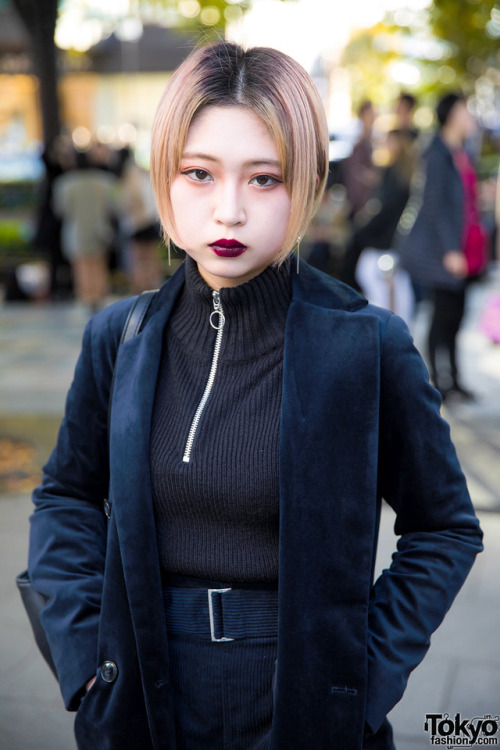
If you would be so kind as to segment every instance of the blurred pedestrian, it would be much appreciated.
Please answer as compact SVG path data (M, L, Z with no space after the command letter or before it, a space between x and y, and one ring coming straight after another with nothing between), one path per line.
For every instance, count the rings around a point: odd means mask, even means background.
M494 214L495 218L495 223L494 236L495 240L494 251L494 256L496 261L500 261L500 165L499 163L497 174L496 185L495 208Z
M95 167L85 153L78 153L77 158L77 168L57 178L54 183L53 194L53 204L55 213L62 221L62 249L72 268L76 296L80 303L94 312L104 304L109 285L108 252L114 235L113 222L119 211L117 178L112 174Z
M387 714L403 694L408 676L421 660L481 547L482 537L439 403L405 325L397 316L370 305L353 290L291 256L320 202L328 171L328 127L322 102L310 76L291 58L276 50L221 42L195 51L170 78L153 123L151 173L163 229L188 257L156 295L137 335L118 345L134 301L124 300L99 313L87 326L56 449L45 468L43 485L34 492L29 568L33 584L49 600L41 615L67 708L77 710L75 728L79 750L172 750L176 748L395 750ZM373 576L382 495L397 513L398 553L375 583Z
M346 252L342 276L342 280L353 286L359 286L370 302L390 309L400 315L409 325L413 316L414 301L410 278L405 270L398 268L398 258L394 250L393 240L400 219L410 196L410 187L415 165L415 158L411 138L406 131L397 129L389 132L386 141L389 163L383 170L381 185L377 195L379 206L378 210L366 224L354 232ZM386 258L381 262L383 254Z
M396 119L395 128L405 134L410 141L415 141L419 135L419 130L414 124L413 120L414 114L417 104L417 99L413 94L406 92L401 92L397 100L395 108L395 113Z
M346 160L343 166L343 178L350 207L350 217L354 222L372 195L379 179L379 172L373 162L373 153L372 136L373 126L376 118L376 114L373 104L370 100L364 100L358 110L358 116L361 126L361 132L351 154Z
M410 201L401 223L405 235L401 243L404 265L414 281L429 292L433 302L433 312L428 337L428 350L431 378L445 400L452 394L471 400L474 395L462 384L459 374L456 347L456 340L465 309L466 281L469 271L466 254L470 225L476 208L473 204L474 198L470 190L472 166L465 152L465 142L474 130L474 121L468 110L466 98L459 92L446 94L439 102L436 112L439 125L437 134L425 153L416 194Z
M148 172L137 164L130 149L126 148L121 151L121 167L118 174L120 180L122 215L122 227L125 235L127 259L126 266L129 271L131 289L135 294L148 289L155 289L161 285L163 278L159 249L160 237L160 227L157 210Z
M61 249L61 219L54 213L53 204L53 186L56 179L67 171L74 168L76 164L76 156L71 142L63 136L60 136L42 152L42 158L45 168L45 174L40 189L40 194L36 220L36 225L33 243L36 248L48 258L50 270L50 295L52 300L64 299L72 295L72 283L70 266Z
M348 226L347 213L343 190L337 185L331 188L327 185L319 207L307 231L306 239L310 244L310 249L306 260L311 266L331 275L337 276L339 272L339 266L341 262L346 241L350 233Z
M103 172L118 176L122 166L120 154L120 150L113 147L109 144L98 139L94 139L88 152L87 157L93 168L102 170ZM112 217L113 236L108 245L108 268L110 272L119 271L123 271L122 262L123 258L122 255L123 245L121 236L120 215L118 214Z
M94 169L99 169L105 172L110 172L116 175L116 168L117 152L107 143L102 142L98 139L94 139L87 154L88 161Z

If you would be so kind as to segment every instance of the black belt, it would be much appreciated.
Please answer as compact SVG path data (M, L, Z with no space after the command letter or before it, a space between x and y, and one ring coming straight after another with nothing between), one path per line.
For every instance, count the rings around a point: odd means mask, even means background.
M164 599L168 633L196 636L217 642L248 638L265 637L276 637L278 633L278 591L274 590L183 588L164 588Z

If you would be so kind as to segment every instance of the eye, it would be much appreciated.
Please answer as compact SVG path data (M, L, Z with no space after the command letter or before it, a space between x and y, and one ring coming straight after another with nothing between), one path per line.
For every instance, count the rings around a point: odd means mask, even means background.
M200 169L192 169L181 172L182 174L187 176L192 180L198 182L207 182L212 179L210 174L206 170Z
M263 174L255 177L250 181L251 184L255 184L262 187L270 187L276 184L280 184L281 180L275 177L268 175Z

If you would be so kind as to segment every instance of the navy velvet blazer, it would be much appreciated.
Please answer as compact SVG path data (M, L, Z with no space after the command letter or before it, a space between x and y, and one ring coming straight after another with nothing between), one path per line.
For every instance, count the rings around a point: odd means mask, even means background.
M391 313L373 307L346 286L301 263L300 275L293 273L293 294L286 325L280 445L280 529L278 662L271 750L390 748L390 742L371 738L403 693L409 674L427 652L431 633L439 626L481 548L481 534L446 424L439 415L440 402L403 322ZM70 710L79 707L82 686L97 672L97 680L77 711L75 730L81 750L174 750L173 706L149 470L149 432L164 328L184 280L183 267L159 291L142 333L116 349L131 300L121 301L94 317L87 326L57 445L45 468L44 484L34 492L35 511L31 518L29 569L34 585L50 599L41 617L51 646L65 703ZM390 568L372 583L381 497L395 509L398 546ZM115 357L117 361L108 456L107 419L110 386ZM109 660L118 666L111 681L104 680L99 667ZM102 509L105 497L112 504L109 522Z

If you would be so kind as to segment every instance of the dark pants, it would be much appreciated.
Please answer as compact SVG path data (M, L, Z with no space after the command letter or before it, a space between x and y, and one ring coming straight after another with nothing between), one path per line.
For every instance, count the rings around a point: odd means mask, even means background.
M212 599L214 620L209 628L208 599L205 595L206 590L195 589L195 605L187 590L168 589L164 591L171 668L170 675L174 699L177 750L269 750L274 701L277 649L277 618L276 599L253 600L250 617L243 614L237 598L242 592L233 592L221 585ZM386 719L377 733L365 738L363 750L394 750L391 725ZM232 636L236 640L212 641L212 637ZM240 638L237 634L244 631L248 634Z
M456 339L464 313L465 305L465 288L457 290L447 289L433 289L432 294L434 309L428 339L428 348L431 378L438 389L444 392L450 388L457 387L459 383L456 353Z
M277 638L254 638L217 643L190 636L169 634L169 647L171 663L171 676L175 699L176 734L178 750L268 750L273 709L273 681L275 670Z
M189 636L169 635L169 647L171 662L171 677L174 694L177 750L267 750L270 746L270 734L273 710L273 688L277 642L276 638L250 639L225 643L214 643ZM365 738L362 750L394 750L391 725L386 719L376 734Z

